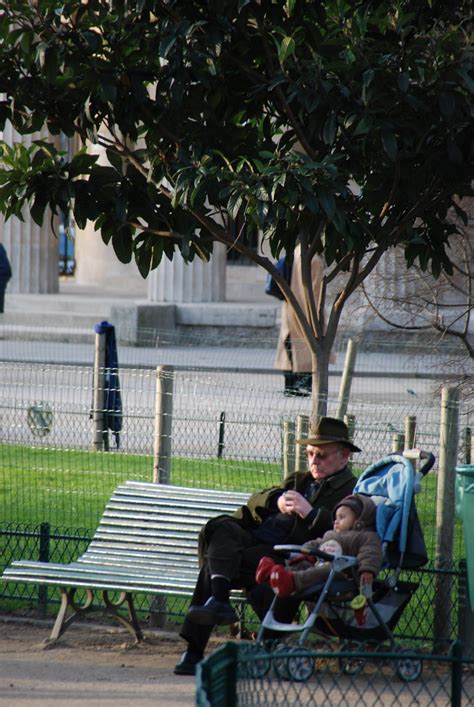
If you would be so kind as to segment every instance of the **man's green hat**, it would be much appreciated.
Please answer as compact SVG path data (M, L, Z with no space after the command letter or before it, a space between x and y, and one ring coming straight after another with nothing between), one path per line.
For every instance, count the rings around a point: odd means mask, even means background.
M337 442L355 452L359 452L362 450L352 443L349 438L349 432L345 423L339 419L328 417L321 417L316 426L311 426L308 437L303 439L298 439L297 443L303 445L321 446L322 445Z

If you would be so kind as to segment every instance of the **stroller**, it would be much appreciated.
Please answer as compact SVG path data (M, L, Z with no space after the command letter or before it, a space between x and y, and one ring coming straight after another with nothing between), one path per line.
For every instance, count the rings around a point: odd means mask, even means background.
M306 552L332 564L326 582L313 586L296 596L311 605L305 623L283 623L275 619L274 611L277 596L273 601L262 622L256 638L258 644L263 646L266 630L283 634L300 633L298 640L290 648L296 655L292 658L271 660L276 673L282 678L303 681L309 679L314 670L314 656L302 656L301 651L309 634L314 629L325 636L343 639L343 650L350 651L358 644L388 642L390 651L397 651L393 632L404 609L419 585L415 582L401 581L399 577L401 570L419 568L427 562L426 548L414 501L414 494L420 490L420 481L433 466L435 458L432 454L417 449L404 451L403 455L388 455L367 468L358 479L353 493L370 495L376 506L376 529L382 541L383 557L383 569L387 570L384 581L376 580L366 595L365 621L359 625L354 597L360 598L356 569L357 558L344 555L335 556L317 549L310 550L297 545L279 545L274 548L289 556ZM422 671L421 660L409 657L410 651L398 651L401 657L395 665L398 676L406 682L418 679ZM363 668L363 660L346 657L341 654L339 665L345 674L354 674ZM261 668L267 673L271 661L256 659L253 670ZM416 474L410 459L421 459L424 463ZM276 640L277 651L288 647Z

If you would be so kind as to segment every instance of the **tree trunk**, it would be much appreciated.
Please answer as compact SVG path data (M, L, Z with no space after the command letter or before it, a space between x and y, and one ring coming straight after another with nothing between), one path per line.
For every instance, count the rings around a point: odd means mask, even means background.
M329 382L329 354L324 351L316 352L312 351L312 390L311 413L310 424L315 425L320 417L327 414Z

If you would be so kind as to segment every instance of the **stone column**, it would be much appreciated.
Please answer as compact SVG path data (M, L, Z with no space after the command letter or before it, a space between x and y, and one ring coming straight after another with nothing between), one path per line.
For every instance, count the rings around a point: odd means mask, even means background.
M146 295L146 282L140 274L134 260L127 264L120 262L110 242L107 246L103 241L100 232L96 231L92 222L88 221L85 229L75 228L75 258L76 262L75 281L78 285L88 288L97 289L119 294L124 298L135 298L144 299ZM87 143L88 152L98 156L98 163L105 166L109 165L104 148L96 144ZM73 141L73 149L74 153L80 146Z
M213 253L209 262L205 262L196 257L192 263L185 263L178 252L170 262L165 256L158 268L150 273L148 277L148 301L165 303L220 302L225 300L226 246L219 243L214 243Z
M8 293L28 293L35 294L56 293L59 289L58 264L58 254L59 244L51 225L51 212L46 209L42 227L37 226L26 209L23 213L24 222L13 216L7 222L0 214L0 239L6 248L12 267L13 274L8 286ZM28 147L37 139L52 139L46 130L30 135L20 135L8 123L0 137L10 145L21 143ZM54 226L57 234L58 222L56 218Z
M89 222L84 230L75 228L75 256L76 262L75 281L78 285L88 288L102 290L106 292L119 294L126 298L135 298L144 299L146 295L146 282L141 276L134 260L127 264L120 262L115 253L112 244L106 245L101 238L100 232L95 231L93 223Z

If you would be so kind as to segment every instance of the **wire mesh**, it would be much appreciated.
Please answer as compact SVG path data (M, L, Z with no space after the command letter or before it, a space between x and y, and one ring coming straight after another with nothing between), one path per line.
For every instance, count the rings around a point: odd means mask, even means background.
M12 340L3 326L0 339L0 498L3 523L36 525L46 522L59 529L94 529L114 488L126 479L152 481L156 462L156 365L173 365L172 384L171 426L170 482L178 485L253 491L279 483L283 475L283 425L310 411L310 398L284 396L282 374L273 369L274 347L269 339L254 339L252 343L222 338L218 347L203 335L192 337L175 332L143 332L140 346L120 345L119 354L123 418L118 447L111 436L108 452L94 444L92 375L94 343L52 343L46 340L33 342ZM363 451L352 459L356 473L392 450L396 437L404 433L408 415L416 418L415 444L438 454L440 419L440 392L442 383L460 385L460 432L472 429L471 365L453 349L445 347L442 351L403 346L396 352L379 344L377 350L364 349L358 354L348 411L354 418L354 439ZM435 472L426 478L417 503L433 568L435 559L437 478ZM328 414L336 414L345 350L342 339L330 371ZM7 535L2 537L2 543L17 543L4 549L5 565L12 559L36 557L34 551ZM453 570L463 553L460 523L456 518L454 557L438 559L437 569ZM436 588L432 580L424 579L423 603L429 606ZM187 601L170 599L170 612L180 613ZM468 449L460 445L458 462L465 462ZM289 456L296 454L296 445L289 441ZM414 608L411 622L416 625L419 614Z
M198 674L196 703L200 707L232 705L239 707L250 705L329 705L367 707L381 704L401 707L415 705L474 705L474 660L450 655L434 655L401 648L397 652L339 651L284 650L268 653L253 645L229 643L216 651L201 664Z

